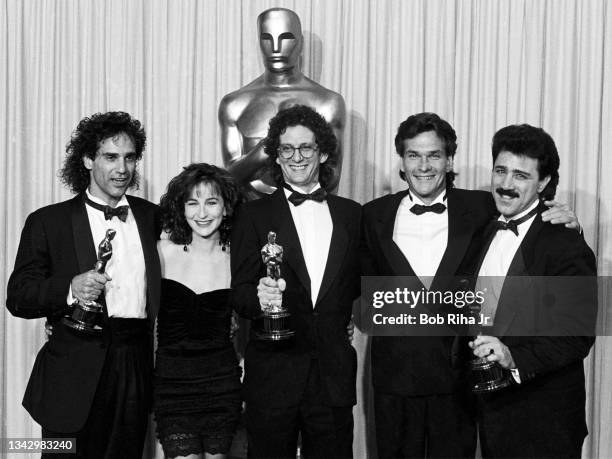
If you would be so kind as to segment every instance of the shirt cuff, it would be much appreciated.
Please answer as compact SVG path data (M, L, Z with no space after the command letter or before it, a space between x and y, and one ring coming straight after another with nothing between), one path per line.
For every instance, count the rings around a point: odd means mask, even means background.
M512 377L517 384L521 384L521 382L520 373L518 369L515 368L510 370L511 372Z
M67 297L67 303L68 305L72 305L76 300L73 296L72 293L71 284L69 287L69 291Z

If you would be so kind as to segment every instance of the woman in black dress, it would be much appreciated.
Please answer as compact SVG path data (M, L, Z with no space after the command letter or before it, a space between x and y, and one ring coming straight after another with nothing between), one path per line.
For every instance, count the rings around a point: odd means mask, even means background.
M154 408L158 434L166 457L225 457L229 451L241 410L240 387L241 372L230 338L231 307L229 294L230 278L229 233L233 210L239 199L239 191L229 173L215 166L202 163L188 165L178 176L172 179L160 203L163 227L169 238L158 242L162 273L162 294L157 328L158 338L154 386Z

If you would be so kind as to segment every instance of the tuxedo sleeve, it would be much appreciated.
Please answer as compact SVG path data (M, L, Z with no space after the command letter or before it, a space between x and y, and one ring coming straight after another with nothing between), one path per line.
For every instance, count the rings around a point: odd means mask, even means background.
M246 208L242 207L237 212L234 222L231 241L231 248L232 300L234 308L240 316L250 319L258 317L261 313L257 292L257 287L260 278L265 277L265 273L262 272L263 263L260 256L261 245L257 235L254 222Z
M54 265L49 252L49 242L46 228L42 219L38 213L34 213L27 218L22 232L17 254L14 270L9 279L7 289L7 307L14 316L25 318L39 318L61 313L68 308L66 300L72 276L69 272L58 270Z
M563 247L554 263L554 272L548 275L563 276L563 279L570 279L564 276L578 276L576 282L568 281L568 286L560 286L561 282L553 283L560 291L554 292L558 302L550 307L550 314L555 314L552 321L555 327L549 336L531 337L509 348L523 381L556 370L585 358L594 342L595 327L597 316L597 286L595 257L585 242L581 241L577 244L569 244ZM572 336L572 329L579 331L576 336ZM575 239L583 238L576 233ZM590 331L588 336L585 331Z

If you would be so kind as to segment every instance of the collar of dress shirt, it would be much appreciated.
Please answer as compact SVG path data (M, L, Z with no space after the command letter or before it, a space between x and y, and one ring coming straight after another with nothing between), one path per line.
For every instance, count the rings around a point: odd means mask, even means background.
M498 218L499 221L507 222L511 220L515 220L519 219L528 213L533 209L538 206L539 202L539 199L536 199L529 207L522 212L513 216L512 217L508 219L502 215L501 214Z
M291 184L291 188L295 191L300 192L298 193L308 194L312 193L318 189L322 187L321 186L318 182L310 191L306 191L306 190L300 187ZM286 199L287 198L291 195L292 191L288 189L283 187L283 188L285 195Z
M87 197L92 201L98 204L105 206L109 205L108 204L99 198L96 197L91 194L87 188L86 193ZM128 206L129 208L129 204L125 195L122 196L122 197L115 207L124 206Z
M437 203L441 203L447 206L446 199L446 191L441 192L430 204L425 204L418 196L414 195L408 190L408 194L401 200L401 205L411 207L416 204L426 206L430 206Z

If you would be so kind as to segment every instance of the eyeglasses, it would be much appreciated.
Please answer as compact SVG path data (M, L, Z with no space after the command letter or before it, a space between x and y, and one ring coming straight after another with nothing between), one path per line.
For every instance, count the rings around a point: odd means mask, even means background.
M303 144L297 147L287 144L281 144L277 150L280 156L284 159L291 159L294 155L296 150L300 152L301 156L306 159L311 158L318 149L317 145L307 144Z

